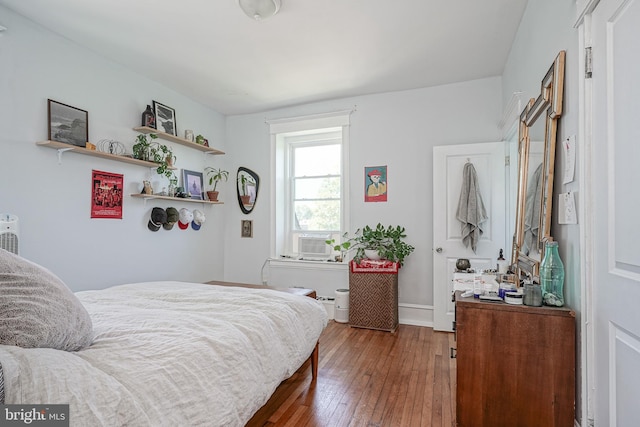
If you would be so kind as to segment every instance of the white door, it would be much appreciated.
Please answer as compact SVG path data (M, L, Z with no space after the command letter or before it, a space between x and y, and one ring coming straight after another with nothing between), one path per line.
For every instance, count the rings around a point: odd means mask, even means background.
M594 373L595 385L594 412L596 426L637 426L640 422L640 230L638 220L640 216L640 129L637 122L640 115L640 59L638 47L640 42L640 0L601 0L592 15L593 99L591 186L587 190L591 196L593 233L586 236L593 251L593 271L591 281L594 327L594 341L592 345L595 355Z
M505 178L506 174L505 157L506 142L495 142L434 147L433 158L434 187L433 214L434 221L433 228L433 273L434 305L434 330L452 331L454 316L454 305L451 299L453 287L452 281L456 260L460 258L469 258L472 267L484 269L495 268L500 249L504 250L505 258L509 260L511 244L507 247L505 236L506 206ZM488 217L484 224L483 231L475 253L462 243L461 222L455 218L462 184L463 168L468 161L474 165L478 178L478 184Z

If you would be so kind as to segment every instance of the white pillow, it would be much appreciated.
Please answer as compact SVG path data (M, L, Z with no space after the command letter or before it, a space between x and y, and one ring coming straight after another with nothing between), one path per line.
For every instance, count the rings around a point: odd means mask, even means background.
M87 311L78 299L60 279L48 270L23 258L0 248L0 344L11 345L28 348L45 347L68 351L76 351L90 345L93 340L93 332L91 319Z

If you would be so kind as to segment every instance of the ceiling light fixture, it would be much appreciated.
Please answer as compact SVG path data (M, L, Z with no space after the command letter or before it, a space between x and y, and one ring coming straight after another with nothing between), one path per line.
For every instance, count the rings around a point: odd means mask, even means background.
M239 5L246 15L256 20L264 20L276 14L280 10L281 0L238 0Z

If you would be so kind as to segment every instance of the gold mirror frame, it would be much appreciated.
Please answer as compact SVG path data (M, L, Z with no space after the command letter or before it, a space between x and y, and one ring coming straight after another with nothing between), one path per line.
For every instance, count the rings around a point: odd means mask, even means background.
M516 222L512 254L512 270L532 276L538 276L539 266L545 242L553 239L550 234L551 222L554 172L557 126L557 122L562 113L565 55L565 51L560 51L555 60L542 81L540 95L535 99L531 99L521 114L519 119L518 158L518 191L516 211ZM531 130L538 121L544 119L544 145L539 182L527 182L532 173L530 169L530 155L532 144L531 138L532 134ZM529 237L534 246L525 251L525 235L528 229L524 218L531 209L539 209L538 232L533 238ZM530 202L527 206L527 191L539 185L539 201L529 196ZM530 250L539 255L532 255Z

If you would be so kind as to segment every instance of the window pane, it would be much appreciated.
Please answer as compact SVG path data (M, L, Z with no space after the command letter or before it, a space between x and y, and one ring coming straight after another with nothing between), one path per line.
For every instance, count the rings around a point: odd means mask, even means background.
M341 146L338 144L326 145L303 147L299 147L295 148L294 156L295 171L294 173L296 177L304 176L333 175L340 175L340 164Z
M295 218L294 229L314 231L325 231L340 230L340 200L331 200L329 201L302 201L294 202L294 212Z
M295 189L294 198L298 200L303 199L317 199L340 198L340 177L324 177L322 178L299 178L294 181Z

